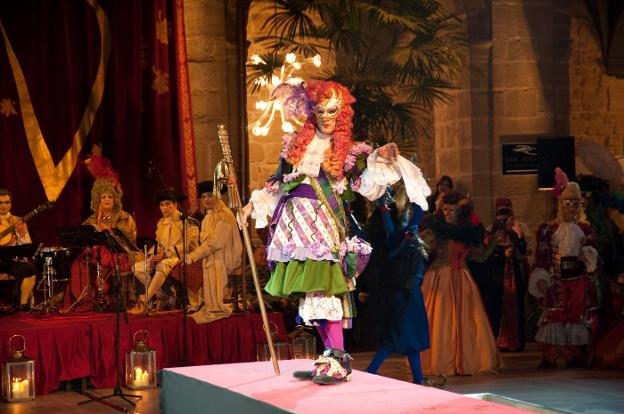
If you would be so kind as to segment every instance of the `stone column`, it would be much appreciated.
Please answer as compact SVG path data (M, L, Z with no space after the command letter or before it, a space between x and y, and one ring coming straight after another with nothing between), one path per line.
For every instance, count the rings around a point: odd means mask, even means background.
M236 36L237 32L236 13L237 2L233 0L184 0L188 60L192 97L193 125L195 137L198 180L212 179L216 163L222 159L222 152L216 134L218 124L224 124L228 127L234 159L240 173L245 173L246 167L243 163L241 146L243 142L240 126L245 124L245 113L239 109L240 83L241 70L238 63L239 49Z

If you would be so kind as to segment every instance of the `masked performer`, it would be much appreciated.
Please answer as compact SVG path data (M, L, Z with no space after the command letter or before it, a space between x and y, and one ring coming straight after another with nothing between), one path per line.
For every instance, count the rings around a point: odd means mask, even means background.
M586 348L590 344L596 323L597 300L594 279L594 274L597 268L598 254L593 244L594 240L593 230L586 221L582 209L582 201L580 189L577 183L569 182L564 188L559 197L557 218L551 222L541 224L537 231L537 243L534 268L529 279L529 292L538 299L543 312L538 323L538 329L535 339L543 345L543 358L539 366L541 368L555 367L559 358L569 366L584 365Z
M428 218L427 229L420 234L427 245L433 260L425 274L422 287L429 324L431 348L422 353L422 366L424 375L470 375L495 372L502 367L502 360L498 351L479 291L466 265L466 259L482 262L487 259L496 246L499 236L493 237L487 246L483 246L485 230L472 213L472 205L470 199L459 191L450 190L442 196L442 209Z
M383 362L391 353L406 355L412 372L413 383L420 384L423 378L420 362L420 353L429 347L429 335L427 317L421 288L426 253L419 237L419 224L423 214L422 208L416 204L408 202L404 187L400 186L394 195L390 191L378 202L378 210L374 212L367 226L373 248L372 257L365 272L368 277L369 299L368 301L374 322L375 331L380 346L366 371L376 373Z
M511 199L501 197L495 201L496 215L494 224L488 231L488 236L493 236L498 230L502 230L503 237L499 241L487 264L489 268L492 285L491 289L482 292L494 334L497 338L497 345L501 351L520 351L524 349L524 305L526 293L526 282L528 278L527 245L525 237L527 233L526 224L516 221L513 213Z
M396 145L388 144L372 153L368 145L354 143L351 138L354 99L345 87L333 82L311 81L299 86L285 84L274 93L274 97L280 100L287 116L305 116L305 123L297 133L285 136L278 172L268 180L264 189L253 191L250 203L244 207L242 222L252 213L258 227L267 226L267 217L271 217L268 257L272 267L271 279L264 290L275 297L299 297L299 316L305 324L316 325L326 349L311 371L296 372L295 377L309 379L320 384L332 384L351 380L350 356L344 350L342 328L350 324L354 307L351 297L355 282L354 278L363 268L371 248L359 239L350 237L349 224L344 208L346 203L353 199L353 189L373 201L383 195L387 186L404 177L410 199L426 207L426 197L430 192L418 168L399 155Z

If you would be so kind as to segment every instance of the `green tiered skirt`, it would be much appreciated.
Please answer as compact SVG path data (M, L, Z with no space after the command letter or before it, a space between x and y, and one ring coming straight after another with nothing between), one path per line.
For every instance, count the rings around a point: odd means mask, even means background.
M305 261L293 260L285 263L281 261L277 263L265 288L266 291L273 296L279 297L304 296L308 292L321 292L329 297L331 295L339 297L349 292L342 270L340 263L328 261L318 261L307 259Z

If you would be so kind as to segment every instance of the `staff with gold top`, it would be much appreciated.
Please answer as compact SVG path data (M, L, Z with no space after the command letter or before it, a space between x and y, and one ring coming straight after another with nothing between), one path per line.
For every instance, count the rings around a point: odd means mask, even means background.
M246 223L248 215L244 215L239 191L237 187L236 174L230 149L228 133L224 125L218 125L218 137L222 148L224 159L218 164L226 164L221 168L229 174L227 178L227 184L230 196L230 207L237 212L237 219L241 225L242 234L245 248L252 272L259 307L263 323L263 328L267 341L274 369L276 375L280 374L277 358L273 344L270 328L263 297L253 256L253 251Z

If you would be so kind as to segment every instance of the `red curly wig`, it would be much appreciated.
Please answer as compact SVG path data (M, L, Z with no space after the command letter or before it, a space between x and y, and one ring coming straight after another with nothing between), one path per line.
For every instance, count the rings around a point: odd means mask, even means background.
M352 145L351 132L353 126L352 121L354 112L350 105L356 101L347 88L333 81L326 81L312 80L307 82L305 88L309 101L315 105L332 97L332 91L340 97L342 104L340 111L336 119L336 128L332 135L332 147L328 150L323 166L326 173L336 179L340 178L344 175L343 168L345 160ZM309 143L313 140L317 126L315 117L311 114L303 126L290 143L285 159L292 165L297 165L301 160Z

